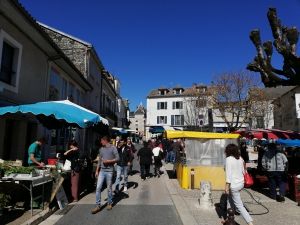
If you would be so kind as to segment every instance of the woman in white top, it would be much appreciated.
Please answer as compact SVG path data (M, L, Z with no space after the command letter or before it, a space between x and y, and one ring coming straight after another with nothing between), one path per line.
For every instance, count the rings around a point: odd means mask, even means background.
M226 180L225 193L228 194L228 199L227 203L228 207L226 208L232 208L232 209L236 208L239 213L240 213L247 223L249 225L253 225L253 220L245 208L241 199L240 192L243 189L244 185L244 162L242 158L240 157L240 153L237 145L233 144L228 144L225 150L226 160L226 166L225 170L226 174Z
M152 151L153 152L154 160L154 176L160 177L160 168L162 165L162 161L161 163L163 150L160 148L158 143L155 143L155 146Z

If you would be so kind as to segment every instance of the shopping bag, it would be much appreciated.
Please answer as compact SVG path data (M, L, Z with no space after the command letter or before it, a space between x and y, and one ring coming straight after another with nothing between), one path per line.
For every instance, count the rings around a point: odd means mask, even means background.
M71 169L71 161L66 159L64 165L62 169L65 171L70 171Z
M251 187L254 183L253 177L247 172L245 172L244 177L244 187L247 188Z

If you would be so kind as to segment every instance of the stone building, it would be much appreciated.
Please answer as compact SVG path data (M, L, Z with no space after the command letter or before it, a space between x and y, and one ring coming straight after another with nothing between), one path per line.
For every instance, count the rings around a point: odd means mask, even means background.
M136 133L138 133L140 137L144 137L146 134L146 111L145 107L141 103L134 112L130 112L129 118L130 122L129 129L132 130L136 131Z
M65 98L71 93L76 95L76 103L82 103L81 98L93 88L84 77L80 70L78 70L70 60L43 30L22 6L18 1L1 0L0 3L0 100L0 106L15 105L45 101L54 97ZM46 136L50 145L52 140L50 132L41 126L33 116L27 115L8 115L0 117L0 158L13 160L17 158L26 161L27 147L39 136Z
M298 103L296 106L296 94L300 95L300 87L298 86L297 86L287 91L275 100L273 101L274 109L274 128L282 130L288 130L300 132L299 113L300 106L299 105L299 99L297 99Z
M262 94L262 99L256 103L253 107L254 107L252 116L251 117L249 122L250 126L251 129L255 129L259 128L266 129L272 129L276 127L277 126L278 128L278 122L279 118L277 116L276 121L277 119L276 126L275 125L275 120L274 113L275 107L274 102L283 95L288 92L294 88L296 88L293 86L278 86L280 87L267 88L263 88L258 91Z

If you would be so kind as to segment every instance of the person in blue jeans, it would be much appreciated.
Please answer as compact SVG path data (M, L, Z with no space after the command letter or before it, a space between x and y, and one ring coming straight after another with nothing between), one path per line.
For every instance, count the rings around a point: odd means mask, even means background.
M120 189L119 185L120 185L121 176L123 173L124 177L124 187L123 191L126 192L127 192L128 173L128 170L131 163L132 155L130 149L129 149L124 141L125 140L121 140L118 145L117 148L119 156L119 160L117 163L117 173L116 182L115 193L118 194L119 194Z
M101 143L103 147L100 148L99 153L99 159L96 170L95 175L98 178L96 190L96 206L91 212L93 215L101 210L101 191L104 181L105 179L106 181L108 193L108 199L107 210L111 210L112 208L113 199L112 192L112 181L114 169L114 164L118 162L119 160L119 155L116 147L115 146L110 144L110 138L107 136L105 136L101 138Z

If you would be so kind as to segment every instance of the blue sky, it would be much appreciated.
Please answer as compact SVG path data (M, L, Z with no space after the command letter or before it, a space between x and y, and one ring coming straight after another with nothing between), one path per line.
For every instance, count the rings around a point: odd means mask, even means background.
M253 58L256 52L254 47L249 39L249 32L256 27L261 30L262 41L273 40L266 15L269 7L276 7L279 17L284 25L300 27L300 0L245 0L241 1L231 0L212 0L208 1L192 0L90 0L83 1L65 0L38 1L34 0L21 0L21 2L34 18L41 22L92 43L96 49L106 69L118 77L121 81L121 95L130 100L130 107L133 111L140 102L146 103L146 98L151 90L160 87L172 87L176 85L187 87L195 83L209 84L214 76L226 72L245 70L246 66ZM274 64L279 67L281 63L281 57L274 57Z

